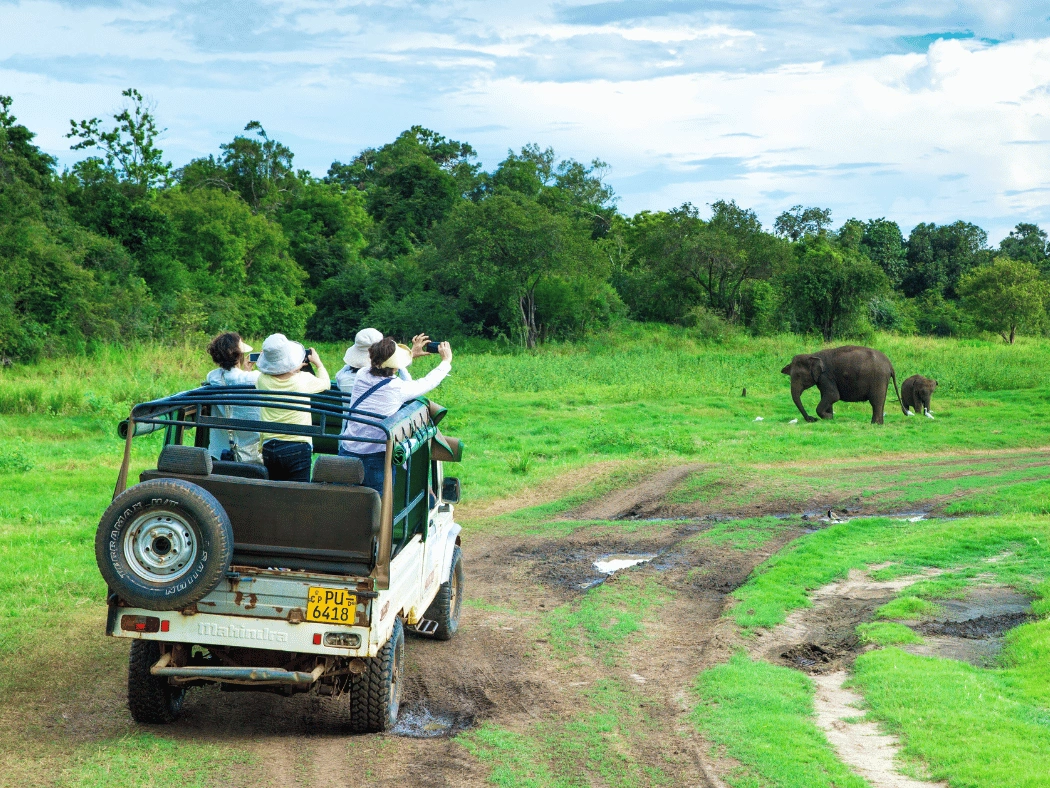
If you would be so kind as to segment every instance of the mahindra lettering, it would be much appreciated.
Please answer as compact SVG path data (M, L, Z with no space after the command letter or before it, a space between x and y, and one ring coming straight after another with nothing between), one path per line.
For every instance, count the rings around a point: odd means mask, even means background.
M397 721L407 632L446 641L457 632L464 587L459 528L452 509L459 499L459 481L444 475L444 464L462 459L462 443L437 431L446 410L423 398L408 402L386 419L351 406L350 396L337 388L318 394L260 390L250 386L206 386L135 406L118 430L126 445L113 500L101 518L96 537L96 559L109 589L107 635L131 639L127 700L133 717L140 723L172 723L180 714L187 690L207 685L290 694L308 692L338 698L350 730L385 731ZM208 449L213 430L223 434L252 433L311 440L315 457L309 481L275 481L261 463L213 459ZM385 467L380 490L364 485L365 471L359 458L339 455L339 438L353 422L371 427L363 441L379 445ZM163 445L155 467L142 471L137 484L127 486L133 438L163 430ZM308 413L290 423L226 417L246 409Z

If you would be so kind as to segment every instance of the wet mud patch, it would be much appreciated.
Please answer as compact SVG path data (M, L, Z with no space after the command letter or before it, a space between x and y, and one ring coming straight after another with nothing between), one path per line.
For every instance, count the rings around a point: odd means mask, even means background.
M864 648L856 632L857 625L873 620L877 609L890 601L904 588L923 578L932 576L934 572L886 581L873 581L866 572L851 570L846 579L826 586L813 593L813 607L793 611L784 623L771 630L759 630L749 650L768 661L801 670L812 675L829 674L848 668Z
M1038 618L1031 611L1031 600L1009 588L1000 586L979 586L969 590L962 600L935 600L942 610L935 619L920 621L900 621L923 637L923 643L907 644L901 647L912 654L959 660L980 667L991 667L996 664L1004 644L1006 632Z
M391 735L409 738L422 739L447 738L474 727L477 721L473 715L429 709L424 705L402 706L397 723L390 731Z
M601 584L610 577L621 571L651 571L662 572L682 564L686 553L678 548L682 541L702 530L702 524L688 523L673 530L666 530L658 537L642 535L635 538L579 535L552 541L521 545L509 552L509 558L532 564L532 574L546 586L574 593L580 593Z

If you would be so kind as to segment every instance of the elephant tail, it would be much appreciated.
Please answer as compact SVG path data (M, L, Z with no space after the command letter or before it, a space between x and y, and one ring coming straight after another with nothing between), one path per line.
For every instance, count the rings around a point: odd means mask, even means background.
M905 416L909 416L907 408L904 405L898 387L895 375L895 371L893 371L891 366L891 378L893 382L895 392L903 413Z

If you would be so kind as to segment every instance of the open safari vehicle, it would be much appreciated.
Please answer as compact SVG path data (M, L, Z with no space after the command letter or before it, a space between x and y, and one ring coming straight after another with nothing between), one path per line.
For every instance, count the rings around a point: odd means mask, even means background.
M251 387L203 387L135 406L119 429L126 443L113 501L101 518L96 537L96 559L109 588L107 634L131 639L127 703L136 721L167 724L179 716L187 689L216 683L226 690L263 690L288 694L308 692L341 698L349 728L358 731L385 731L397 721L406 631L447 641L457 630L463 591L460 528L454 521L453 506L459 499L459 480L443 476L443 462L461 460L462 445L436 430L445 410L420 398L386 418L349 407L349 396L335 390L315 395L258 391ZM311 436L316 457L311 483L270 480L263 465L213 460L208 451L210 429ZM364 470L358 459L337 456L337 437L348 420L370 425L382 431L386 465L382 494L361 485ZM155 468L143 471L138 484L127 486L133 438L164 429L164 444ZM312 414L310 427L226 417L235 407L288 409Z

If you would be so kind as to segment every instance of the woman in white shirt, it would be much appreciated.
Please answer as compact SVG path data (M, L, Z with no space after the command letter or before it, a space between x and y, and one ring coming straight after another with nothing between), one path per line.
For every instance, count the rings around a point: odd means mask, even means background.
M351 407L366 414L373 414L382 418L393 415L404 403L427 393L440 384L451 370L452 351L448 342L439 343L438 352L442 360L430 373L418 380L403 380L396 374L412 361L411 351L397 345L393 338L387 337L369 347L371 368L359 370L351 397ZM382 493L384 468L385 436L380 428L351 421L342 435L339 450L340 455L358 457L364 465L365 475L363 484ZM381 441L377 443L360 440L369 438Z
M209 343L208 352L218 367L207 374L206 379L207 384L220 386L255 385L260 373L252 370L248 355L252 349L236 332L226 332L217 336ZM256 463L261 464L262 460L259 444L259 433L211 428L209 432L209 452L214 459ZM259 421L259 408L244 406L214 406L216 416L227 418Z

